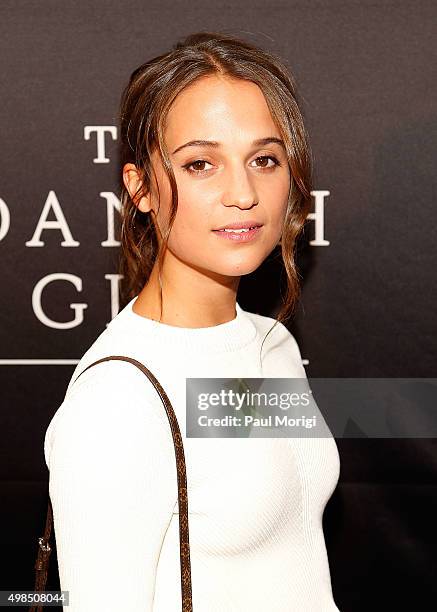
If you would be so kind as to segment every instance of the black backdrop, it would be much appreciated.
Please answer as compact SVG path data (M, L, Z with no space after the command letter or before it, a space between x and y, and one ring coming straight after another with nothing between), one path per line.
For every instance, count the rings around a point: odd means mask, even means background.
M45 518L47 469L41 452L45 430L64 393L76 362L117 311L117 212L114 208L119 173L115 124L120 92L133 68L166 49L179 38L197 30L215 29L239 35L283 56L297 79L315 160L314 204L319 198L324 210L323 237L330 244L311 243L315 238L315 222L310 223L298 254L303 278L303 295L297 315L290 328L299 340L308 375L315 377L434 377L435 373L437 231L434 210L435 183L431 153L436 140L435 111L431 104L436 87L431 38L437 13L432 1L258 1L188 3L165 0L76 2L4 0L0 5L2 102L0 108L1 140L0 242L1 263L0 360L2 456L0 477L3 561L7 559L0 589L32 588L36 539ZM434 439L337 439L341 460L340 482L325 511L324 524L335 599L342 612L377 610L434 610L436 586L435 536L437 449ZM278 308L279 269L272 261L242 283L239 302L248 309L274 316ZM103 148L98 151L95 126L106 126ZM58 588L52 571L52 588Z

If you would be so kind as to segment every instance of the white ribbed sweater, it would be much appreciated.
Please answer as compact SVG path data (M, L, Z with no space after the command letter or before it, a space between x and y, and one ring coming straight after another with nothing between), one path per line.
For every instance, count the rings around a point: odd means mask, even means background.
M52 502L61 589L70 592L69 612L179 612L181 605L177 487L174 448L167 417L159 396L147 377L133 365L122 361L103 362L87 370L73 386L72 382L86 366L105 355L128 355L144 363L159 380L171 400L183 436L187 471L192 580L194 612L338 612L333 599L329 567L322 525L323 510L337 483L341 464L334 438L185 438L185 377L306 377L298 345L284 324L277 325L264 342L262 369L259 363L259 346L275 319L244 311L237 302L235 320L208 328L182 328L159 323L133 312L134 297L107 326L81 359L72 376L64 399L47 428L44 451L50 474L49 489Z

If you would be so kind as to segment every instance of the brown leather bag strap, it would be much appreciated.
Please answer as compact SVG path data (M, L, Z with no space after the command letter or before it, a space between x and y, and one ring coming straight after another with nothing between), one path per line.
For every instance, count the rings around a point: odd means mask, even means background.
M85 368L76 378L72 384L89 368L101 362L112 360L123 360L131 363L141 370L149 379L157 391L166 411L170 426L174 444L176 461L178 490L179 528L182 604L182 612L192 612L192 594L188 514L188 502L186 472L186 468L182 437L174 410L167 395L157 379L143 364L135 359L124 356L110 356L99 359ZM48 565L51 549L49 542L51 534L53 519L51 501L49 496L46 524L43 538L39 538L39 546L37 558L35 565L36 575L34 590L38 592L45 590L48 570ZM30 607L29 612L42 612L43 605Z

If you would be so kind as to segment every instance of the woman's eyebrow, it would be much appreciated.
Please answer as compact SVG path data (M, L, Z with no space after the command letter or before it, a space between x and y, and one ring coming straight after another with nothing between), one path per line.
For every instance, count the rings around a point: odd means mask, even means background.
M186 147L201 146L205 146L214 148L218 148L222 145L216 141L200 140L192 140L182 145L174 150L172 154L174 155L181 150ZM282 139L275 137L267 137L255 140L252 143L253 146L264 146L273 143L279 144L281 146L285 149L285 145Z

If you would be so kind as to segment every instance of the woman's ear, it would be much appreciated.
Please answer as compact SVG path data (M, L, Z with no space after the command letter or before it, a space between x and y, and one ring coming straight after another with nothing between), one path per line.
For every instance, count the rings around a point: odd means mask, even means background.
M123 181L126 188L127 189L132 200L139 210L145 213L149 212L152 209L150 192L144 193L143 185L140 174L137 167L132 163L128 163L123 166Z

